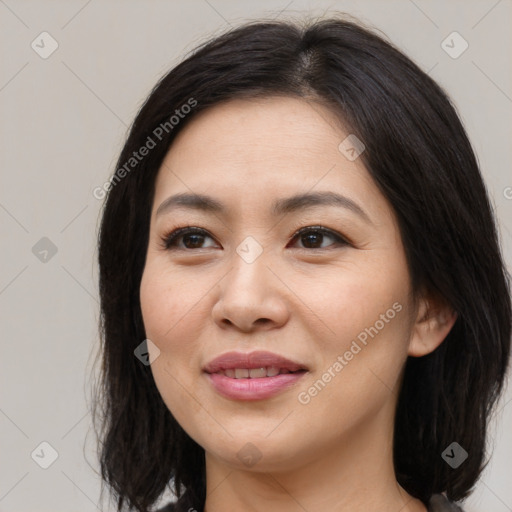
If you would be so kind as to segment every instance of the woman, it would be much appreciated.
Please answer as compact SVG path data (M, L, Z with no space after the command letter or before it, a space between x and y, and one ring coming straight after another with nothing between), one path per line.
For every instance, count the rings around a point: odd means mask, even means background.
M503 386L510 348L511 302L491 208L472 148L454 108L440 87L391 44L360 25L337 18L310 23L256 22L239 27L201 46L158 83L137 115L108 188L98 242L104 365L97 406L101 406L102 476L116 498L118 509L149 510L171 484L179 502L161 510L392 511L460 510L454 502L467 497L484 467L487 420Z

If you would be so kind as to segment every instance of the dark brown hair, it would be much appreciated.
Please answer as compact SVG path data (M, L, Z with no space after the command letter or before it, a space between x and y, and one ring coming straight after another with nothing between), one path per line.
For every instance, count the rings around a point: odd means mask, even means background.
M199 112L233 98L280 95L313 98L335 110L343 124L367 146L361 157L376 184L392 206L398 220L414 292L426 289L444 298L457 313L457 321L443 343L431 355L407 360L396 413L394 463L397 480L410 494L426 502L432 494L445 491L450 499L466 498L480 474L486 459L485 444L488 418L504 383L510 349L511 307L508 279L500 251L492 210L473 150L456 112L445 92L425 73L384 38L354 22L333 18L303 24L287 22L250 22L201 45L157 83L137 115L118 161L119 170L171 116L192 98L197 104L175 124L164 131L153 149L130 172L113 182L104 205L99 240L102 351L103 361L94 412L100 424L102 477L116 497L119 512L126 506L141 512L147 511L172 481L177 495L187 489L187 504L201 511L205 500L204 450L188 436L167 409L155 385L150 368L134 357L134 349L146 338L139 299L139 288L145 262L156 174L177 133ZM453 470L440 455L455 440L470 454L466 462Z

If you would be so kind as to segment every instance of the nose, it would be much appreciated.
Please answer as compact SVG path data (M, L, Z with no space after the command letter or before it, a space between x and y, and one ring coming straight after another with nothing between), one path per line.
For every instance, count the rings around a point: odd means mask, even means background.
M234 253L232 269L219 284L220 288L219 297L212 310L212 316L217 325L223 329L234 329L245 332L250 332L258 330L270 330L284 325L289 317L289 309L286 297L286 286L269 267L267 259L262 255L250 264Z

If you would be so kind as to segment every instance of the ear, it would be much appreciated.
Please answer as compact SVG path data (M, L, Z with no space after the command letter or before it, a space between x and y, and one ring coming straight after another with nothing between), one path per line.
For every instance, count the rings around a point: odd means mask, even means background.
M411 335L408 352L408 355L414 357L421 357L434 351L443 341L449 333L453 326L457 318L457 314L443 299L430 296L427 297L423 296L419 301L416 320Z

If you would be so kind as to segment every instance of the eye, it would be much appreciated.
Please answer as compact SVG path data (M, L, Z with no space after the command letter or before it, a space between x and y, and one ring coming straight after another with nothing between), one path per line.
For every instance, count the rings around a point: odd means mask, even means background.
M204 229L188 226L186 227L180 228L164 236L162 239L163 246L168 250L175 249L199 249L203 248L204 239L207 238L213 239ZM180 246L178 242L182 239L184 244Z
M292 237L292 241L297 238L306 246L298 249L325 249L332 246L341 246L350 245L349 242L336 232L321 226L310 226L299 229ZM204 241L208 238L214 240L205 229L189 226L177 229L162 237L162 243L164 248L168 250L178 249L183 250L208 248L213 246L204 246ZM329 238L335 242L326 247L324 244L325 238Z
M293 235L292 240L300 236L299 240L305 244L305 247L298 247L301 249L324 249L333 246L341 246L350 245L348 241L343 238L342 236L335 232L322 226L310 226L302 228ZM335 241L335 244L330 244L326 247L323 243L326 237Z

